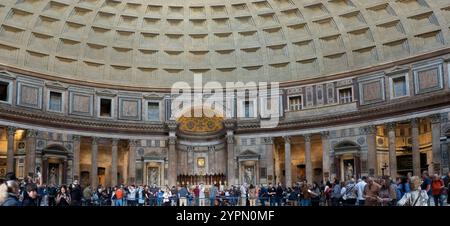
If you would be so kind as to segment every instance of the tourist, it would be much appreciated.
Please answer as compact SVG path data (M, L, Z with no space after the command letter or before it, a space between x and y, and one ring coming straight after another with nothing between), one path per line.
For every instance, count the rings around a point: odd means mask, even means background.
M276 194L275 194L276 196L275 201L276 199L277 206L281 206L283 201L283 193L284 191L281 183L278 183L278 185L276 189Z
M215 206L215 202L217 193L217 189L215 185L214 184L210 187L209 192L210 206Z
M5 180L5 182L0 185L0 206L21 206L21 203L20 203L18 198L19 194L19 185L15 176L14 173L7 173Z
M205 191L205 187L203 183L201 185L200 183L199 193L198 198L199 196L199 206L205 206L205 198L206 200Z
M432 182L429 176L428 171L423 171L422 175L422 179L421 190L423 190L427 192L428 197L432 196L432 192L431 185ZM428 203L428 206L430 206L430 200L432 199L427 199Z
M167 187L162 191L163 193L163 197L162 201L164 206L170 206L171 204L171 198L172 194L169 188Z
M327 180L326 185L323 191L324 191L323 194L325 202L326 207L327 206L331 206L331 200L332 188L332 184L328 181Z
M116 185L116 189L114 194L115 198L115 206L123 206L123 191L121 187L117 186Z
M144 189L142 185L141 184L138 188L137 194L138 200L137 199L138 203L138 206L143 206L145 203L145 198Z
M78 180L74 180L73 184L70 187L71 205L74 206L81 206L82 202L82 198L83 196L81 188L78 182Z
M312 191L311 191L309 186L306 181L301 185L301 192L302 196L301 199L301 206L311 206L311 195ZM316 195L318 195L317 193Z
M48 206L56 206L56 202L57 188L56 188L54 183L50 183L50 184L47 191L48 202Z
M252 183L249 188L248 194L250 205L251 206L256 206L256 202L257 196L256 197L257 192L256 194L256 189L254 185Z
M380 182L381 187L379 191L377 199L380 206L390 206L393 199L392 196L392 189L390 185L390 183L388 179L381 179Z
M397 188L397 199L400 200L406 193L410 192L410 188L409 184L408 179L406 176L402 176L401 178L400 176L399 182Z
M448 192L450 188L450 172L448 172L446 176L443 179L444 183L444 187L442 191L442 197L444 200L447 199L447 204L449 204L450 206L450 198L448 198Z
M84 203L85 206L90 206L91 204L92 195L92 191L89 185L88 186L87 185L83 191L83 195Z
M59 191L56 198L56 205L59 206L69 206L69 205L71 202L71 195L69 193L66 185L62 185L60 189L60 193Z
M314 181L312 187L310 191L311 197L311 205L314 206L320 206L321 196L322 198L320 187L318 183Z
M414 176L410 178L410 185L411 191L406 193L405 194L398 202L397 205L402 206L427 206L429 197L426 190L421 190L420 185L421 187L421 181L419 177L415 176Z
M366 185L364 190L365 206L376 206L379 204L378 200L379 192L381 188L381 185L376 182L375 182L373 177L369 177L367 180L367 185Z
M343 205L346 206L353 206L356 204L357 198L357 184L356 186L355 181L352 177L347 183L341 190L341 194L343 201Z
M268 192L268 188L262 184L261 183L260 189L258 193L258 195L260 202L261 206L265 206L265 202L268 201L269 197Z
M36 184L32 183L28 183L25 187L25 189L24 198L22 202L22 206L37 206L37 188Z
M443 197L441 197L443 189L445 188L443 180L437 175L439 174L434 174L433 179L431 185L432 194L434 201L435 206L443 206L444 202L444 201Z
M331 196L331 200L332 206L338 206L340 205L340 201L342 196L341 195L341 190L342 188L340 183L339 180L336 179L333 186Z
M186 187L187 186L181 186L181 187L178 192L179 204L181 206L187 206L187 200L189 193Z
M199 203L199 196L200 190L198 185L196 185L193 191L194 194L195 204L193 205L197 206L201 205Z
M246 206L247 196L247 184L245 183L243 184L242 184L240 188L241 200L241 206Z
M127 205L130 206L135 206L136 204L136 192L137 192L134 184L130 186L128 186L127 203L128 201Z

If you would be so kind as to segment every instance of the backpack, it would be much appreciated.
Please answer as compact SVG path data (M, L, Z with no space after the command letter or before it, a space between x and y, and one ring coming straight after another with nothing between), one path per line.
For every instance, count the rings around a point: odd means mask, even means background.
M123 193L121 189L117 189L119 190L116 190L115 195L117 200L118 199L122 199L123 197Z

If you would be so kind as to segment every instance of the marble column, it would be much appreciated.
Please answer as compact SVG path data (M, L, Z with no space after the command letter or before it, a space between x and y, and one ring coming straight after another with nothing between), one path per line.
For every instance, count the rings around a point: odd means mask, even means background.
M420 163L420 156L419 137L419 119L415 118L410 120L411 124L412 136L412 151L413 171L413 175L418 176L420 176L421 172Z
M128 184L135 184L136 182L136 152L137 140L129 140L128 162Z
M91 173L90 171L91 186L94 190L95 189L98 187L98 180L99 182L98 175L98 168L97 164L98 154L98 142L99 138L97 137L92 137L91 150Z
M312 183L313 177L312 165L311 150L311 136L310 134L306 134L304 135L305 147L305 168L306 178L308 183Z
M26 167L26 171L24 172L27 172L29 176L33 177L35 173L36 163L36 141L37 131L35 130L27 130L26 141L26 152L27 158Z
M431 116L432 142L432 163L433 163L431 168L432 170L431 174L441 174L441 170L442 166L441 161L441 148L440 143L441 131L440 114L435 114Z
M7 173L10 172L14 172L14 137L16 130L16 128L14 127L7 127Z
M285 136L284 138L283 136L285 143L285 186L292 186L292 179L291 160L291 137L289 136Z
M120 140L116 139L112 139L111 144L112 144L111 153L112 158L111 169L111 185L114 186L118 185L118 180L117 176L118 170L118 141Z
M233 131L227 131L227 175L228 185L234 185L235 183L235 171L234 152L234 136Z
M322 133L321 131L322 147L322 162L323 178L323 182L330 181L331 172L330 171L330 164L331 166L330 157L330 146L328 141L329 137L329 132L327 131L323 131Z
M168 156L168 180L169 186L173 186L176 185L177 181L177 161L176 142L176 136L170 136L168 141L169 145Z
M390 175L394 180L397 176L397 161L396 156L397 158L396 151L396 123L391 122L386 125L388 131L388 135L389 153L389 169Z
M81 143L80 142L81 137L77 135L73 135L72 137L73 145L73 180L79 180L80 178L80 149Z
M367 163L369 172L369 176L376 176L378 175L377 170L377 157L376 138L376 127L375 125L371 125L364 128L366 129L367 137L366 135L368 149L367 158Z
M273 137L264 137L263 140L265 145L266 155L266 160L267 178L267 183L274 183L274 141Z

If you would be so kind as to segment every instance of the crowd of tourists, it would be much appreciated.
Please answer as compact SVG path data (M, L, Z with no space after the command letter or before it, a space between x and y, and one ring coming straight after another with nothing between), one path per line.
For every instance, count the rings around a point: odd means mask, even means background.
M165 186L159 187L155 185L121 185L107 188L100 186L93 188L89 185L82 188L76 179L72 184L58 186L51 184L47 185L34 183L30 177L19 182L13 173L8 173L5 179L0 182L0 206L7 206L258 206L398 206L444 206L450 204L448 196L450 172L444 176L434 175L430 176L425 170L421 177L408 175L394 179L387 177L363 177L357 180L350 178L346 181L334 180L333 182L319 183L302 180L289 187L284 186L280 183L276 184L259 185L247 184L226 187L222 184L208 186L203 184L187 186Z

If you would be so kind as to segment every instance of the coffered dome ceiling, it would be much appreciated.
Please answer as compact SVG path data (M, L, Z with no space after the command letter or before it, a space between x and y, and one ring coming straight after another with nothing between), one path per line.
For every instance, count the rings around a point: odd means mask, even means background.
M204 73L204 80L227 81L295 81L326 76L332 74L380 64L449 47L450 31L450 1L446 0L119 0L0 0L0 64L56 76L100 83L145 87L171 87L172 83L180 80L191 81L194 72Z

